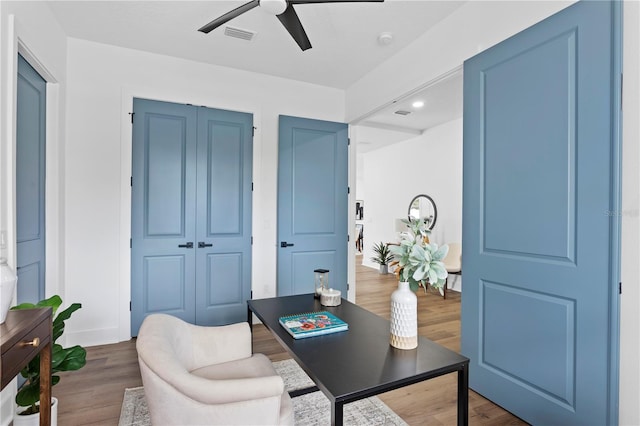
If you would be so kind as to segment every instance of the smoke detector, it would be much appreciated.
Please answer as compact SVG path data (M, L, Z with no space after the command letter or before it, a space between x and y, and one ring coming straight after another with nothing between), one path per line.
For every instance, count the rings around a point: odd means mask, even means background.
M396 114L404 116L411 114L411 112L410 111L402 110L397 110L399 111L395 111L395 115Z
M385 46L391 44L393 40L393 36L391 33L387 32L382 32L378 37L378 44Z

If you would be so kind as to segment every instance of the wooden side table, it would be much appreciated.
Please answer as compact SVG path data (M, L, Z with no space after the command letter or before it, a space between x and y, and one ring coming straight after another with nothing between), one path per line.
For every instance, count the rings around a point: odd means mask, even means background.
M40 425L50 426L51 422L51 368L52 346L52 308L38 308L23 310L9 311L5 323L0 326L0 390L10 383L23 367L27 365L36 355L40 354Z

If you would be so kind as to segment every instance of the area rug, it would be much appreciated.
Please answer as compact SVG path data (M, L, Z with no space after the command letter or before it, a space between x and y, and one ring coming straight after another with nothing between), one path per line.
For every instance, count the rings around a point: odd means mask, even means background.
M407 425L402 419L395 414L392 410L376 397L372 397L344 405L344 424L357 426L382 425L386 426ZM295 425L308 426L330 425L330 402L320 391L293 398ZM125 389L123 404L119 422L119 426L150 426L150 420L143 387ZM289 391L308 387L314 384L294 360L285 360L272 363L274 367L285 383L285 388Z

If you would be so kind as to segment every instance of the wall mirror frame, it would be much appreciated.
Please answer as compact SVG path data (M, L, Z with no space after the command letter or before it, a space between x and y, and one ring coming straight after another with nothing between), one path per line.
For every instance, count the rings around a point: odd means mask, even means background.
M436 224L437 216L437 208L433 198L425 194L421 194L414 197L409 204L408 213L408 220L424 219L428 229L432 230Z

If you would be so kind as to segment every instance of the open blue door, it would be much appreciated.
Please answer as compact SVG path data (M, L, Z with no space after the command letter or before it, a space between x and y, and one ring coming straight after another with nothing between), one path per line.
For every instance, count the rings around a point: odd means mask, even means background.
M339 290L347 297L347 261L348 239L347 223L348 179L348 124L285 116L280 116L279 127L278 195L278 296L314 292L314 269L329 269L329 286Z
M22 56L18 56L16 135L16 217L17 239L17 303L35 303L45 298L45 174L46 82Z
M462 295L462 353L471 359L469 387L530 423L542 425L617 425L618 397L619 215L619 180L620 6L619 2L585 1L574 5L465 62L464 69L464 138L463 251L464 289Z

